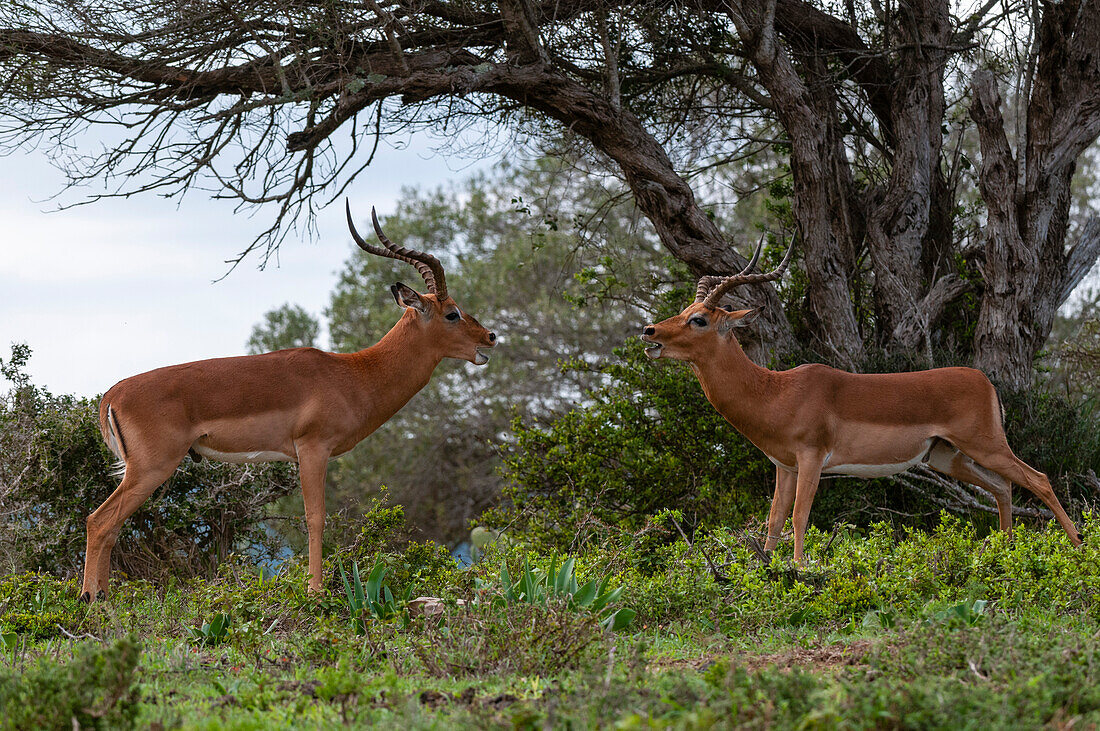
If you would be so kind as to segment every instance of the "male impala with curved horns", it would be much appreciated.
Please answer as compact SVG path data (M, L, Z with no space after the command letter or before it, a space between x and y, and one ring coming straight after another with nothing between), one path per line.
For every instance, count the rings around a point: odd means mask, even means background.
M486 364L497 337L458 307L447 291L443 268L435 256L395 245L385 237L372 208L373 225L382 247L367 243L356 231L348 205L347 220L353 239L366 252L411 263L423 277L429 293L422 295L401 283L391 286L391 292L405 313L379 343L353 354L330 353L311 348L298 348L257 355L206 360L158 369L120 381L105 394L100 405L100 430L107 444L125 466L121 484L87 520L87 547L82 596L87 601L106 596L111 553L122 523L174 472L186 455L226 462L298 462L308 530L310 591L321 589L321 551L325 512L324 484L328 459L346 452L384 423L427 383L442 358L466 359L477 365Z
M643 329L647 357L689 361L708 399L720 414L776 464L776 487L770 511L765 549L774 549L793 503L794 560L802 562L804 535L811 506L821 474L879 477L899 473L921 462L938 471L988 490L996 500L1001 530L1011 532L1011 483L1020 484L1039 497L1050 509L1076 546L1082 538L1058 501L1046 476L1019 460L1010 449L1003 430L999 399L990 381L979 370L957 367L893 374L855 374L812 363L778 373L754 364L744 353L732 331L751 322L758 312L719 307L722 298L736 285L779 280L789 263L791 249L777 268L768 274L749 274L760 255L760 246L745 270L731 277L704 276L699 282L695 302L678 315Z

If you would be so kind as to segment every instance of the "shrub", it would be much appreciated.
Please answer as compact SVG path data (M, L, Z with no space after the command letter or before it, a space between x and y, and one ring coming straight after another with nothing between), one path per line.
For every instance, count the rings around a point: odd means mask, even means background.
M725 422L704 397L690 370L674 366L656 368L645 358L640 347L631 346L615 351L620 359L599 367L608 381L590 395L592 405L567 412L544 426L514 422L515 442L506 446L503 456L506 484L503 493L511 506L488 513L486 522L528 533L551 546L570 551L587 540L642 528L650 516L665 508L680 508L690 528L699 525L739 524L765 509L773 488L774 467L763 454Z
M519 603L505 607L492 602L474 603L450 610L442 622L426 621L411 639L414 651L428 673L437 677L486 676L512 674L545 677L589 664L600 654L606 655L613 644L612 634L603 632L595 615L573 611L565 600L554 598L543 604Z
M71 631L80 623L86 612L86 606L77 600L77 586L75 581L59 581L53 577L29 573L9 575L0 579L0 631L11 633L28 640L51 638L61 634L61 626Z
M134 638L125 638L105 647L94 644L78 645L71 662L59 662L44 658L24 671L0 669L0 708L4 708L4 717L0 721L0 728L14 729L133 728L139 697L135 684L135 671L140 655L140 647Z
M1067 510L1075 512L1100 506L1100 483L1095 475L1100 468L1100 415L1093 400L1075 402L1060 394L1041 390L1031 390L1020 392L1001 391L1001 397L1005 412L1005 429L1014 452L1026 462L1047 474L1059 499ZM1015 494L1024 496L1036 506L1042 507L1042 503L1023 488L1016 487Z
M340 577L339 564L367 566L383 562L394 594L403 595L410 591L438 596L450 595L460 579L458 565L448 548L432 541L408 541L409 528L406 523L404 508L400 505L386 506L387 495L384 491L381 495L374 497L361 515L350 517L341 514L336 521L336 530L332 531L335 544L334 549L324 558L324 568L330 593L343 596L345 589Z

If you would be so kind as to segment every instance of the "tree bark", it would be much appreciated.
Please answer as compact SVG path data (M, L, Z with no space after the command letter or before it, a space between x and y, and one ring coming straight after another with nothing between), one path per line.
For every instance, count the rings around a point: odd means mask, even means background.
M892 24L895 56L890 111L895 140L889 180L876 202L870 205L867 230L869 250L875 273L874 294L878 343L890 350L922 351L931 359L931 325L938 319L945 303L942 297L929 297L939 276L954 277L953 273L940 269L950 241L944 241L944 226L933 226L937 207L943 206L946 188L941 167L942 136L941 126L945 110L943 79L947 50L952 32L946 0L913 0L897 5L898 19Z
M1086 226L1076 247L1067 253L1065 246L1070 202L1070 185L1079 155L1100 136L1100 3L1087 1L1045 4L1040 25L1037 64L1028 106L1027 137L1023 144L1024 176L1017 181L1016 160L1007 142L995 78L988 70L975 73L971 113L979 130L982 153L980 188L989 212L985 253L986 288L975 336L975 363L997 381L1015 389L1029 386L1033 361L1050 334L1056 312L1069 292L1068 283L1079 279L1098 246L1091 226Z
M799 226L806 265L807 287L805 309L814 346L828 353L842 365L853 366L863 349L850 293L850 285L854 271L854 254L851 237L850 191L844 187L850 180L835 108L831 84L816 85L816 97L799 76L789 55L779 42L775 26L776 0L730 2L728 12L791 141L790 157L793 185L792 207Z

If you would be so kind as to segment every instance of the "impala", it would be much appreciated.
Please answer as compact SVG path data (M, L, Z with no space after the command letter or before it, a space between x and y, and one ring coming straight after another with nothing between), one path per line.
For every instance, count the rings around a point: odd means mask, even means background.
M100 431L124 471L120 485L87 520L87 550L81 598L86 601L107 596L111 552L123 522L174 472L186 455L230 463L283 461L298 463L308 532L309 591L320 591L322 576L322 536L325 519L324 485L328 460L348 451L402 408L428 381L442 358L466 359L478 366L486 363L497 338L448 296L443 267L435 256L395 245L385 237L372 208L373 225L382 247L366 243L356 230L348 204L347 221L354 240L364 251L413 264L426 282L427 295L398 282L390 288L395 300L405 311L393 328L376 344L353 354L331 353L311 348L297 348L256 355L206 360L162 368L125 379L108 390L100 404Z
M1017 458L1006 441L998 395L989 380L977 369L956 367L892 374L855 374L813 363L778 373L756 365L743 352L733 331L752 322L758 312L719 306L723 298L734 286L778 280L789 263L793 242L781 264L769 274L749 274L759 257L760 245L745 270L731 277L704 276L698 283L695 301L678 315L643 328L647 357L688 361L715 410L776 464L776 486L768 520L767 551L774 548L793 505L794 560L801 563L809 512L822 474L880 477L902 472L918 463L991 492L996 502L1001 530L1011 533L1012 482L1023 486L1043 500L1076 546L1082 538L1058 501L1046 476Z

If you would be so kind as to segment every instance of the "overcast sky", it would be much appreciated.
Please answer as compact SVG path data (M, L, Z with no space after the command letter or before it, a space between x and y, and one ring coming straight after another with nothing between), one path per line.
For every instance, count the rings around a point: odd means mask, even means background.
M241 354L252 327L266 311L290 301L320 316L351 245L341 206L333 205L319 213L317 237L312 241L293 231L266 269L258 270L259 257L247 259L223 280L226 264L267 226L267 214L234 214L232 201L212 201L199 190L179 202L149 195L100 202L55 213L56 203L46 199L63 189L64 178L40 151L0 158L0 358L7 359L12 342L24 342L34 350L28 369L34 383L58 394L97 395L127 376L161 366L198 359ZM451 159L433 153L431 139L414 137L405 150L382 144L372 165L347 192L359 220L366 221L372 204L384 215L392 211L402 186L431 187L472 174L469 160ZM79 191L62 195L65 202L81 200Z

